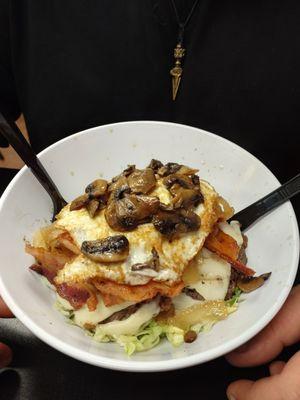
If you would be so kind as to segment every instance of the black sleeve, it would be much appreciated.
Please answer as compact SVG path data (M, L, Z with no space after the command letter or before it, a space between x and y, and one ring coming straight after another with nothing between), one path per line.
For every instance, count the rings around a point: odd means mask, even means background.
M15 120L17 119L20 114L20 109L18 101L18 97L16 91L12 67L11 60L10 35L9 10L10 0L0 0L0 111ZM7 144L0 134L0 147L6 146Z

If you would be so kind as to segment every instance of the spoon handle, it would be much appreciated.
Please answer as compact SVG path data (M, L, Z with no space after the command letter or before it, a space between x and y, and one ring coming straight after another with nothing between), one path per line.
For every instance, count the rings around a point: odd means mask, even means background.
M300 193L300 173L290 180L272 192L261 199L242 210L234 215L230 220L238 220L241 224L242 230L245 230L257 220L272 210L276 208L294 196Z
M62 197L54 183L30 146L14 122L8 118L5 118L0 112L0 132L10 144L26 165L30 168L32 172L51 197L54 206L53 215L55 215L60 211L62 207L66 205L66 201Z

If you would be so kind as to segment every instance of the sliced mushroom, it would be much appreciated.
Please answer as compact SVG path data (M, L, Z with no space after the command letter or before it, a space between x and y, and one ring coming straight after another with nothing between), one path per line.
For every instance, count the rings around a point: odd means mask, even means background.
M169 189L175 184L177 184L183 188L188 189L194 189L194 185L195 186L192 180L189 176L176 174L172 174L166 177L165 177L163 183L164 181L165 186Z
M154 270L157 271L158 271L160 266L159 257L158 253L154 247L152 250L152 265Z
M192 175L191 178L194 185L195 186L200 188L200 179L198 175Z
M91 199L86 206L86 208L91 218L95 218L94 217L99 208L99 202L95 199Z
M157 214L155 214L152 221L155 228L162 234L166 236L173 236L176 231L180 223L180 219L179 215L175 212L171 211L164 211L160 210Z
M149 168L150 168L156 173L159 169L163 167L163 166L162 162L158 161L160 160L152 159L148 167Z
M152 259L145 263L138 263L131 266L131 271L136 272L140 272L141 270L143 275L156 276L159 269L159 256L155 248L153 248L152 251Z
M160 210L159 212L155 214L152 221L156 229L162 234L172 239L183 233L199 230L201 222L199 216L192 211L191 210L165 211Z
M127 177L131 175L135 170L136 169L135 165L128 165L128 166L122 173L123 176Z
M152 269L151 265L148 263L137 263L131 266L131 271L135 272L140 271L146 270L148 269Z
M105 194L106 190L107 190L108 184L106 180L101 179L97 179L91 183L86 187L85 191L89 196L90 200L91 199L97 198Z
M104 195L99 197L97 200L99 204L98 209L98 211L104 209L106 207L108 199L108 193L107 193Z
M163 177L168 176L168 175L176 173L181 167L181 165L179 164L170 162L158 169L160 170L157 171L158 175L159 175Z
M103 262L108 263L121 261L125 260L128 256L129 252L129 243L127 238L123 235L117 235L115 236L111 236L104 239L89 241L85 241L82 243L81 250L86 256L94 261L99 262Z
M115 188L114 195L114 199L116 200L120 200L124 198L125 196L125 194L127 194L131 193L131 190L129 186L128 185L124 185L120 187L116 189Z
M181 207L186 209L193 206L198 206L204 199L202 194L200 190L190 189L186 189L182 188L179 184L176 184L171 187L170 191L173 196L172 203L175 209L177 208L181 208Z
M172 203L167 204L161 203L160 204L159 209L163 211L174 211L174 207Z
M246 277L238 280L237 285L243 292L248 293L252 291L257 289L263 285L265 281L269 279L271 272L269 273L265 273L259 276L255 277Z
M89 200L89 198L88 194L85 194L78 197L74 200L71 202L70 207L70 211L78 210L86 206Z
M114 178L110 184L109 183L108 190L111 194L112 193L116 190L124 186L128 186L128 182L126 177L121 175L117 176L119 177Z
M183 164L177 172L179 174L191 176L196 174L196 173L200 171L198 169L194 169L184 165Z
M172 203L175 209L179 208L183 208L187 209L191 207L195 207L204 201L203 195L200 190L199 177L195 175L190 176L186 175L179 174L180 170L184 168L182 167L178 172L178 173L172 174L164 178L164 184L169 190L173 197ZM188 171L188 167L185 167L184 171ZM189 171L194 172L194 169Z
M128 167L120 174L112 178L112 183L114 183L118 181L121 177L125 178L129 176L135 169L135 165L128 165Z
M196 289L192 288L185 287L182 291L184 293L188 296L195 300L201 301L205 300L204 298Z
M131 266L131 270L135 275L139 275L151 278L153 278L157 277L157 271L156 271L153 269L151 267L148 263L138 263Z
M109 323L115 321L120 321L124 320L128 318L138 310L143 304L143 302L135 304L134 304L126 308L116 312L109 317L102 321L101 320L101 324L104 324Z
M155 177L154 172L151 168L147 168L143 170L135 170L128 178L128 183L133 193L141 194L146 194L148 193L155 188L156 184L156 180Z
M181 210L180 212L181 224L180 229L182 233L184 233L198 230L200 228L201 222L200 218L196 213L191 210Z
M115 199L110 202L107 207L105 213L106 220L110 227L115 230L120 231L127 231L131 230L135 228L140 224L145 222L151 219L152 215L158 210L159 206L159 202L158 198L149 196L129 194L125 194L124 198L119 200Z

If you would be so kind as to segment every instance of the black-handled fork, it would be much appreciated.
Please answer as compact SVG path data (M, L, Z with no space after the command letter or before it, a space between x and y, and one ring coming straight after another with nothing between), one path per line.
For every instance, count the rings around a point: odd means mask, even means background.
M293 178L272 192L249 206L235 214L229 221L234 220L239 221L241 225L241 229L244 230L251 226L256 221L294 196L300 193L300 173Z
M56 214L67 204L45 169L37 157L33 150L20 131L14 122L0 113L0 132L14 149L24 162L30 169L51 197L53 204L53 216L52 220L54 220ZM256 202L234 215L230 220L237 220L241 223L242 231L246 229L256 221L300 192L300 174L299 174L280 187Z
M53 215L52 222L54 219L56 214L67 204L60 193L56 186L43 166L37 157L35 153L20 131L17 126L12 120L0 113L0 132L9 143L24 162L30 169L35 176L51 197L53 204Z

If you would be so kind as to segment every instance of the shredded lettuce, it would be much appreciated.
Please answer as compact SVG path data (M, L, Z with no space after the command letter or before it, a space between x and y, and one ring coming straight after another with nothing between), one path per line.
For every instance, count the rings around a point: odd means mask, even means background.
M181 345L184 341L184 334L185 334L184 330L181 329L175 326L169 325L163 325L163 330L164 334L170 343L175 347L177 347Z
M57 298L55 303L54 304L54 308L64 315L64 316L68 318L70 323L73 323L74 314L74 310L73 309L68 302L57 295Z
M112 335L104 335L101 329L101 325L98 325L95 330L94 339L100 342L107 342L111 341L116 342L123 347L126 353L130 356L135 352L144 351L150 349L158 344L163 333L162 327L157 324L154 320L151 320L146 326L142 327L140 331L135 335L118 335L120 336Z
M231 307L237 305L238 301L239 302L241 294L242 294L242 292L237 286L234 291L234 293L232 297L232 298L227 301L227 305Z

